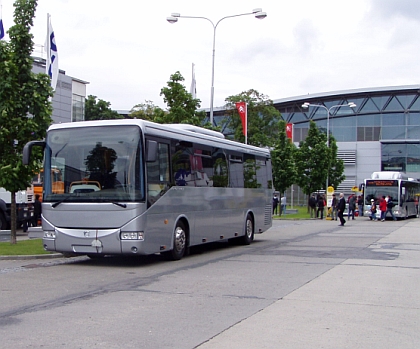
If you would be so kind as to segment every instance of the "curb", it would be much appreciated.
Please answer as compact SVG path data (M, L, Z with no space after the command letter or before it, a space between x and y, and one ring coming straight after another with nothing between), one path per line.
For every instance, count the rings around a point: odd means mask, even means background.
M0 260L21 260L40 259L49 259L60 258L64 258L64 256L60 253L52 253L54 254L34 255L10 255L0 256Z

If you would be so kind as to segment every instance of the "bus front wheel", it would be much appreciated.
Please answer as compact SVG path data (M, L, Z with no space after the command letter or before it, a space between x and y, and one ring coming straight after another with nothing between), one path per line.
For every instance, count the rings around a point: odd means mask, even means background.
M245 230L245 234L242 238L243 244L248 245L252 242L254 235L254 223L250 214L248 214L246 219Z
M173 242L172 250L169 251L165 254L168 259L173 260L178 260L182 259L182 258L186 252L187 246L187 233L184 225L182 222L178 222L174 231Z

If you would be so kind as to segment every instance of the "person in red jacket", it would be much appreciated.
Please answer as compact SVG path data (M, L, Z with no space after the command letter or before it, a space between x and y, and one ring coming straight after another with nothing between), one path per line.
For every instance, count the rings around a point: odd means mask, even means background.
M385 221L386 212L387 210L387 201L385 200L385 196L382 196L379 203L379 208L381 212L381 214L380 218L382 222Z

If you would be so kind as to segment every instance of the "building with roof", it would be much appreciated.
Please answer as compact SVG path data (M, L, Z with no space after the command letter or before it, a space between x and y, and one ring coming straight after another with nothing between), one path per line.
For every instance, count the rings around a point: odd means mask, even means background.
M53 110L52 115L53 123L80 121L84 120L85 111L86 89L88 82L66 75L65 71L60 69L55 92L52 100ZM34 61L32 69L33 73L45 73L46 67L46 60L43 58L32 57Z
M353 186L358 186L375 171L399 171L406 172L409 177L420 178L420 85L357 89L351 90L312 94L302 96L279 99L273 101L275 108L279 110L284 120L289 123L293 124L293 141L297 144L306 137L308 133L310 120L314 121L318 127L328 130L336 138L338 149L338 157L344 160L346 180L335 190L349 194ZM214 118L216 124L225 117L224 109L215 109ZM357 106L352 108L346 104L354 102ZM311 103L308 108L301 107L305 103ZM339 107L333 107L339 105L347 105ZM322 105L318 107L312 105Z

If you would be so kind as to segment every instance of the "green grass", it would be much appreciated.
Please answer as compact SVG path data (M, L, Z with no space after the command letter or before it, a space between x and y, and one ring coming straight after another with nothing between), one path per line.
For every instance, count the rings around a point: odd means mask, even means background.
M27 240L17 241L17 244L12 244L9 242L0 242L0 255L32 255L49 254L52 252L45 251L42 244L42 239L31 239Z
M280 216L278 215L273 215L273 219L291 220L296 219L310 219L310 214L306 206L302 207L303 206L296 206L292 209L296 210L297 208L298 212L295 214L288 214ZM289 205L288 209L291 209ZM287 208L286 211L287 213Z

